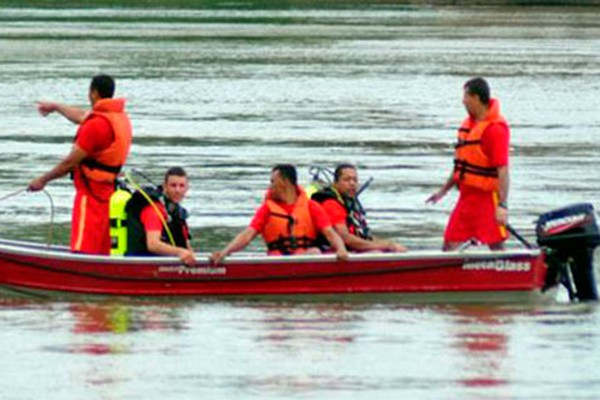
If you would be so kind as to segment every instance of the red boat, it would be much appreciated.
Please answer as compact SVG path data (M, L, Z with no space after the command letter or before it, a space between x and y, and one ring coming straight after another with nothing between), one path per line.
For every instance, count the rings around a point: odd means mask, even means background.
M161 297L242 297L315 300L337 299L350 300L398 300L503 302L539 299L560 282L564 283L573 299L584 300L597 299L591 256L599 237L593 211L571 208L567 217L564 212L538 222L538 242L544 244L544 248L495 251L469 249L457 252L415 251L399 254L353 254L348 261L340 262L332 255L306 256L285 256L237 255L229 257L223 264L211 265L206 254L199 254L194 267L184 266L174 257L115 257L74 254L63 248L18 241L0 240L0 288L5 294L35 296L59 295Z

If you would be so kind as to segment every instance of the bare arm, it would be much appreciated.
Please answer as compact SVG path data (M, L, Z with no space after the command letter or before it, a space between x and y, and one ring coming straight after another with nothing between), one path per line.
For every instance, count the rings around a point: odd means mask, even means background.
M499 189L499 204L503 204L505 206L498 206L496 210L496 218L499 224L506 225L508 222L508 211L506 207L508 203L508 196L510 179L509 178L509 171L508 166L498 167Z
M45 102L41 101L37 103L37 107L39 112L42 116L46 116L53 112L57 112L62 115L67 119L72 122L76 124L80 124L85 119L89 112L85 110L78 107L66 105L66 104L51 102Z
M210 256L210 260L215 264L220 263L224 258L230 254L243 249L256 237L258 233L255 229L251 227L247 227L241 232L221 251L215 252Z
M406 251L406 247L388 240L385 240L377 238L373 238L373 240L367 240L350 233L346 225L344 224L338 224L333 227L341 237L347 248L360 252L373 251L399 252Z
M436 192L429 197L426 201L426 203L430 203L435 204L445 196L449 190L455 186L455 182L453 178L453 173L451 173L449 177L441 188Z
M73 168L80 164L87 155L85 151L81 149L78 145L74 144L70 153L60 162L56 166L46 173L31 181L28 186L28 191L39 191L43 189L48 182L61 177L73 170Z
M192 267L196 261L192 249L176 247L161 241L161 231L146 231L146 244L149 252L159 255L170 255L179 257L182 262Z
M322 230L323 235L324 235L330 244L336 251L336 255L339 260L348 260L348 253L343 240L336 232L331 226L330 226Z

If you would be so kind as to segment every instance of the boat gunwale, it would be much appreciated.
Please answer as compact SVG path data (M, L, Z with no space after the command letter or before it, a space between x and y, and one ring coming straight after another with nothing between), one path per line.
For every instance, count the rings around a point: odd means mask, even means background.
M180 258L169 256L105 256L71 253L67 247L61 246L51 246L30 242L0 239L0 257L5 258L9 254L21 256L28 256L51 260L77 261L98 264L113 264L118 265L129 264L134 265L143 264L150 265L181 264ZM348 262L372 262L424 260L466 260L475 259L480 260L522 257L538 257L542 252L540 248L528 249L523 248L500 251L495 251L487 249L469 249L461 251L445 252L441 250L417 250L400 253L350 253ZM253 253L239 253L229 256L218 265L247 264L299 264L337 261L334 254L283 256L275 256ZM196 253L197 265L210 265L209 253Z

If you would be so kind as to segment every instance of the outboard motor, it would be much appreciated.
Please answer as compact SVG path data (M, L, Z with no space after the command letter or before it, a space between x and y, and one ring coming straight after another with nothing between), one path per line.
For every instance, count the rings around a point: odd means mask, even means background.
M545 248L548 267L548 275L546 279L546 287L551 286L559 282L566 286L571 300L587 301L592 300L598 300L598 296L594 273L593 258L594 249L600 244L600 234L593 205L586 203L580 203L546 213L539 217L536 226L537 241L540 246Z

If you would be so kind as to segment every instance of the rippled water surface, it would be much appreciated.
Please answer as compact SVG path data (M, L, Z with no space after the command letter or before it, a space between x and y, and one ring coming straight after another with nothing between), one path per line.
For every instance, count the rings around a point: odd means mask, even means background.
M444 181L450 170L455 129L465 114L461 102L462 82L478 74L487 77L512 127L510 215L512 224L531 239L532 223L541 212L583 200L599 206L600 124L600 20L595 8L461 8L404 6L365 2L326 8L303 2L301 7L259 6L243 2L218 5L213 8L173 9L173 3L153 1L151 9L131 6L111 8L99 2L57 9L27 7L27 2L5 2L19 8L0 7L0 82L2 118L0 125L0 197L15 192L56 163L68 150L76 128L58 116L40 117L35 108L36 100L53 100L86 107L89 77L104 71L117 77L117 95L126 97L136 136L129 165L140 169L158 181L167 166L181 164L191 173L193 189L187 200L197 249L208 252L222 245L247 224L268 183L269 169L275 162L293 162L299 167L301 184L309 182L309 165L331 166L344 160L359 164L362 179L375 178L362 197L375 232L406 243L411 248L438 247L455 194L433 207L423 202ZM162 304L13 302L0 303L0 340L2 352L1 399L80 398L119 399L142 398L388 398L593 399L600 390L599 314L596 307L566 305L507 308L436 306L211 302ZM71 183L65 178L47 187L54 205L42 194L19 194L0 201L1 236L45 240L53 213L53 241L67 242L72 194Z

